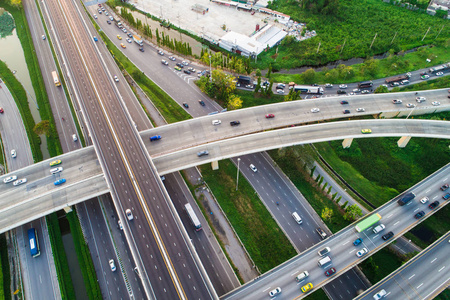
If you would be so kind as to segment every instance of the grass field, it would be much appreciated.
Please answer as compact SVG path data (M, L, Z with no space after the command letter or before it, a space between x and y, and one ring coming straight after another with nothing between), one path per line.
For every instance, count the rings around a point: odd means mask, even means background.
M374 254L363 262L359 264L360 269L362 270L370 282L374 284L382 279L397 269L402 265L402 260L386 248L381 249L381 250Z
M237 168L228 160L224 160L219 162L219 170L212 171L210 164L199 166L204 179L213 191L217 200L224 211L261 274L275 267L296 255L294 248L290 243L260 200L251 185L247 182L243 176L239 180L239 188L236 192L236 180Z

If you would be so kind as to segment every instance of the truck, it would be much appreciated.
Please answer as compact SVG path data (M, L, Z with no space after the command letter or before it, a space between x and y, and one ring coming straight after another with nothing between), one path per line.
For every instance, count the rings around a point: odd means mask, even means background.
M395 82L400 82L404 80L407 80L411 77L406 74L404 75L400 75L392 77L386 78L385 81L386 84L391 84Z
M143 42L141 38L136 35L133 35L133 39L135 43L136 43L140 46L143 46Z
M323 87L313 86L296 85L292 87L296 93L297 92L309 94L323 94Z
M440 66L434 67L436 68L431 68L429 69L429 73L434 73L434 74L438 72L442 72L450 69L450 63L445 63L447 64L444 64Z
M355 228L357 232L361 232L373 225L381 220L381 215L377 213L376 213L372 215L359 222L355 227Z
M410 192L406 194L402 196L403 197L396 202L401 206L405 205L406 204L411 201L411 200L415 198L415 194L412 192Z

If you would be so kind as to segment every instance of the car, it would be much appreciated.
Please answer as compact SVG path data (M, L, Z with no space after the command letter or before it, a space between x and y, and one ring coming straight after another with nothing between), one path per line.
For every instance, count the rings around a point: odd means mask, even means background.
M339 87L341 89L346 89L347 87L347 85L345 84L340 84Z
M426 74L425 70L424 72L420 72L420 76L426 75Z
M106 20L107 24L111 24L111 21L110 20Z
M46 40L46 36L44 35L42 35L42 39L45 40Z
M121 29L124 33L127 33L127 29L125 27Z
M328 254L331 250L331 248L330 247L326 247L318 251L318 255L322 257Z
M437 71L436 76L442 76L445 74L442 72L438 72Z
M116 270L116 268L115 263L113 259L110 259L109 262L110 267L112 272L115 272Z
M371 92L368 90L363 90L362 89L361 94L367 94Z
M333 267L331 268L325 272L323 273L328 277L329 277L334 274L336 273L336 269Z
M157 53L162 56L164 56L164 52L160 50L158 50Z
M391 101L395 104L401 104L402 102L402 100L398 99L394 99Z
M123 48L126 48L126 45L123 43L122 43L119 45Z
M56 180L54 183L55 186L60 185L61 185L66 182L66 179L62 178L63 179Z
M429 207L431 209L433 209L439 205L439 201L434 201L433 203L429 204L428 208Z
M317 229L316 227L316 232L320 235L322 239L324 239L328 236L327 235L319 226Z
M99 14L102 14L102 10L100 8L98 11Z
M190 64L188 62L184 61L182 61L182 63L184 66L188 66Z
M220 125L221 124L221 120L213 120L212 123L212 125Z
M78 139L76 134L73 134L72 137L72 138L75 143Z
M349 114L350 112L350 110L343 110L343 114Z
M445 194L447 195L442 196L443 200L449 200L450 198L450 193Z
M195 68L191 67L190 67L187 69L191 72L195 72L197 70Z
M355 93L356 93L360 92L360 89L356 88L351 91Z
M429 78L430 76L426 74L424 75L422 75L421 78L423 80L425 80Z
M128 38L125 40L129 43L132 43L132 40L129 38Z
M333 86L333 84L327 83L325 85L326 88L332 88Z
M181 68L184 68L184 65L180 63L176 63L176 67L177 66Z
M252 171L256 173L257 172L257 168L252 164L249 165L249 166Z
M17 180L13 182L13 185L16 186L20 185L27 182L27 179L26 178L22 178L22 179Z
M278 287L274 289L269 292L269 296L272 297L273 297L281 293L281 289L282 288Z
M111 16L108 18L112 21L114 21L114 18Z
M108 16L110 14L106 11L105 10L105 15Z
M206 150L204 150L197 153L198 158L199 157L205 156L209 154L210 153Z
M362 128L361 133L366 134L370 134L372 132L371 129L363 129Z
M390 83L391 88L392 87L398 86L401 84L398 82L392 82L394 83Z
M429 198L428 197L424 197L419 201L423 204L426 204L424 203L428 202Z
M169 56L169 59L173 61L176 61L176 58L172 56Z
M192 73L188 70L186 68L183 72L189 75Z
M161 63L164 65L168 65L168 62L167 61L163 59L162 61L161 59Z
M130 33L127 33L127 35L130 39L131 38L134 36Z
M15 149L12 149L10 152L12 158L16 158L17 154Z
M93 14L94 19L97 19L97 15L95 14Z
M123 226L121 220L118 220L118 225L120 230L123 230Z
M337 94L346 94L348 93L344 90L339 90L338 89Z
M284 90L280 89L278 89L275 91L279 94L284 94Z
M407 104L406 105L407 108L412 108L416 107L416 105L412 103L409 103Z
M114 77L114 81L119 82L119 80L118 76L115 75Z
M439 190L443 191L447 190L449 188L449 184L447 183L445 184L439 188L441 189Z
M93 36L93 39L96 43L98 40L99 39L95 36Z
M278 89L284 89L285 88L285 84L283 83L278 83L276 87Z
M426 101L426 98L424 97L416 97L416 101L419 103Z
M126 215L129 221L133 220L134 218L134 217L130 209L126 209Z
M145 51L143 47L141 47L140 46L139 51L144 52Z
M3 181L5 184L13 181L17 180L17 176L13 175L11 176L10 176L4 179Z
M425 214L425 212L423 211L422 211L418 212L418 213L414 215L415 219L419 219L423 217Z
M4 110L1 106L0 108L0 113L3 114L4 112Z
M374 300L379 300L385 297L387 293L383 288L382 290L375 294L373 297Z
M161 138L161 136L159 135L154 135L156 136L152 136L149 138L150 142L160 140Z
M181 71L181 68L179 66L175 66L174 69L178 71Z
M54 168L50 169L50 173L52 174L55 174L63 171L63 167L56 167L58 168Z
M189 105L185 102L183 102L183 105L185 108L189 108Z
M347 102L349 101L344 100L339 102L341 103L340 104L344 105L349 103Z
M51 167L54 166L61 164L63 162L60 160L56 160L49 163L51 164L49 164Z
M301 287L301 291L304 293L305 293L311 289L313 288L313 284L311 283L309 283Z
M103 7L100 9L104 12L105 12L105 8Z
M382 236L383 241L384 240L387 240L394 236L394 233L391 231L386 234Z
M439 106L440 104L440 102L438 101L433 101L432 104L434 106Z
M276 116L273 114L267 114L266 113L265 118L273 118Z
M358 257L361 257L368 253L369 252L367 248L364 248L362 249L356 253L357 258Z
M122 37L119 35L117 35L117 38L120 40L122 40Z
M237 121L231 121L230 124L232 126L236 126L240 125L240 121L236 120Z
M316 113L320 112L320 109L318 108L312 108L311 111L312 113Z
M205 106L205 102L202 100L198 100L198 101L201 106Z
M357 239L353 242L354 247L355 246L357 246L361 244L363 240L361 238L359 238Z
M356 112L365 112L365 109L363 108L358 108L357 107Z

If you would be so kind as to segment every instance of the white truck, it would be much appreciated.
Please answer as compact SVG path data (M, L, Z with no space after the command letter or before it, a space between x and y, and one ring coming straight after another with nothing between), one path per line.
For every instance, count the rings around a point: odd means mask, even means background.
M136 35L133 35L133 39L139 46L143 46L143 42L141 38Z

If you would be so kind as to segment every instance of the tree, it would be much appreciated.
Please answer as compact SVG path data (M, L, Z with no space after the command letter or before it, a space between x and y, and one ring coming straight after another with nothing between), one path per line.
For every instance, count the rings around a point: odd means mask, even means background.
M257 86L256 84L254 92L255 94L258 93L261 88L261 79L260 75L257 79Z
M307 83L311 84L315 82L316 73L315 70L310 68L311 69L306 70L302 75L303 75L303 80Z
M322 219L325 221L331 222L331 220L333 216L333 210L328 207L326 207L322 210L321 215Z
M269 80L271 78L272 68L272 64L269 64L268 72L267 72L266 76Z
M235 78L235 77L228 74L219 69L217 69L212 71L212 81L215 87L216 92L215 93L216 98L221 101L227 101L231 93L234 91L236 87L234 82Z
M375 89L374 93L388 93L389 91L387 87L381 85L379 86Z
M227 110L234 110L242 108L242 104L243 102L239 96L232 94L231 94L228 100Z
M37 123L33 129L34 132L38 135L46 134L48 137L48 134L50 130L50 124L48 120L42 120L41 122Z
M291 89L290 89L288 94L284 96L284 101L291 101L301 99L300 94L300 92L298 91L296 92L293 88Z
M360 207L356 204L355 204L348 206L345 210L346 212L343 217L344 217L345 220L350 221L354 221L358 219L358 218L362 216L362 211Z
M315 165L312 169L311 167L310 177L313 177L314 172L316 168L316 167Z

